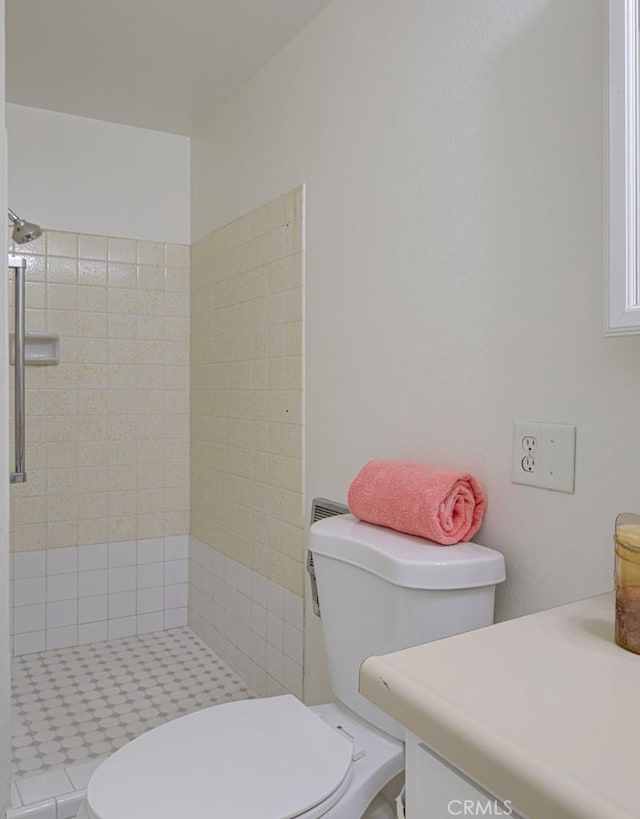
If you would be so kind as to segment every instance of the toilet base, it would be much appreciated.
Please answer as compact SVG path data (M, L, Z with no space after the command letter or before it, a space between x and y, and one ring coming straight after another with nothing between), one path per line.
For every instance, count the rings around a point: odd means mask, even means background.
M337 730L341 728L354 737L355 746L365 750L366 754L352 764L352 780L347 790L337 803L323 815L321 819L395 819L395 812L382 793L383 788L404 770L404 744L362 720L341 705L334 703L309 707L311 711Z
M397 815L395 811L386 799L383 794L378 794L370 805L361 819L397 819Z

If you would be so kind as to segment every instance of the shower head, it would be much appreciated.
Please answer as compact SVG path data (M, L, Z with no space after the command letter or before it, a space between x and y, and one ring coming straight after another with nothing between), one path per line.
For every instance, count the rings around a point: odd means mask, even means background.
M8 216L13 225L12 237L15 242L19 244L24 244L35 240L41 235L42 231L41 227L37 224L31 223L19 218L11 209L8 209Z

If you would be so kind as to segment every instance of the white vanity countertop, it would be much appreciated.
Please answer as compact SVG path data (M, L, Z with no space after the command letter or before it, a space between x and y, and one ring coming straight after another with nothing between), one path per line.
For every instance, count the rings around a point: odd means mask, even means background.
M360 673L361 692L465 773L532 819L638 819L640 815L640 657L619 647L613 640L614 595L610 593L398 652L365 660Z

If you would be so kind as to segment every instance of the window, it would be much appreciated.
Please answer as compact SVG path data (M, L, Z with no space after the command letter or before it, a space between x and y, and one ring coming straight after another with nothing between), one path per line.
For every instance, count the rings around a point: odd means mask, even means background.
M638 12L639 0L608 0L608 100L609 114L608 143L609 165L608 214L608 273L606 334L640 333L640 276L638 246L638 236L640 227L638 210L640 175L638 171L639 158L638 95Z

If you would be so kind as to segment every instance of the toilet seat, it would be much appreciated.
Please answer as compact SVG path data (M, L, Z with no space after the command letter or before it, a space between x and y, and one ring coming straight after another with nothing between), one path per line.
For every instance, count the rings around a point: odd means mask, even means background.
M92 776L87 790L87 808L90 819L173 819L177 816L187 816L191 819L208 819L212 816L223 816L227 819L317 819L331 809L350 785L353 744L291 695L265 699L241 701L214 706L177 719L158 727L127 744L105 761Z

